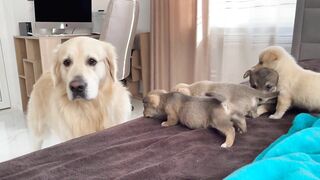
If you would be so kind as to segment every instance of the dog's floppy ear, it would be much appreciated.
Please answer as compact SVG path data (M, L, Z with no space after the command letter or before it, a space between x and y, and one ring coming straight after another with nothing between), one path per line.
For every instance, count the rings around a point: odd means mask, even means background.
M251 69L249 70L248 70L244 73L243 77L244 79L251 75L252 71Z
M58 53L60 46L59 44L54 50L53 53L53 63L54 63L51 69L51 73L54 85L55 86L60 83L62 79L61 76L61 69L60 71L61 66L59 61L58 58Z
M105 60L106 69L108 70L113 81L116 81L117 79L117 56L115 47L109 43L103 42L102 42L106 52L106 56L107 56Z
M185 83L180 83L176 85L172 90L174 92L179 92L183 94L191 96L191 91L189 89L189 85Z
M151 94L152 95L148 95L148 99L150 104L154 107L158 107L160 103L160 96L159 95Z
M278 58L277 54L276 54L270 50L265 50L267 51L262 52L259 57L259 61L261 62L272 61L279 59Z
M176 91L177 92L179 92L185 95L191 96L191 92L189 88L185 87L183 88L182 86L181 88L177 88Z

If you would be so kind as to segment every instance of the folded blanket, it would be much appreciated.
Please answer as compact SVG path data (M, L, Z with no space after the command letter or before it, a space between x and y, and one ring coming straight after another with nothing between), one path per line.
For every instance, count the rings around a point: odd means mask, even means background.
M239 179L244 179L248 180L253 179L264 179L268 180L273 179L302 179L307 180L316 179L320 179L320 118L304 113L296 116L290 129L287 134L282 136L274 142L257 157L254 162L241 168L225 178L228 180Z

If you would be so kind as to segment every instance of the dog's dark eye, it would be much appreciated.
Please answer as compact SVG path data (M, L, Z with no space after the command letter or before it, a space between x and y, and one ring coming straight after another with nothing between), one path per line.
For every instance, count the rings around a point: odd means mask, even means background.
M251 87L255 89L257 88L257 86L253 84Z
M267 88L265 89L269 91L272 87L272 85L268 84L264 87Z
M91 58L89 58L87 63L89 64L87 65L94 66L98 63L97 62L95 59Z
M71 59L68 58L64 60L63 63L65 67L69 67L72 63Z

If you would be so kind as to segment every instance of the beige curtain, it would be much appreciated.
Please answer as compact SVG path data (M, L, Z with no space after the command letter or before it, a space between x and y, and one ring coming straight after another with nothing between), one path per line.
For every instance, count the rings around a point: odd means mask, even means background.
M244 72L250 68L258 62L258 57L261 50L270 45L279 45L285 48L289 53L291 48L294 20L295 14L296 0L238 0L228 1L230 0L209 0L208 4L209 12L209 28L210 40L209 55L211 64L210 73L210 80L225 82L239 83L245 81L242 77Z
M244 81L242 77L243 73L252 66L258 62L257 58L261 50L267 46L274 45L279 45L284 47L290 52L292 37L296 0L288 0L284 1L280 0L249 0L245 1L237 0L232 1L220 0L151 0L151 60L150 89L170 89L176 84L181 82L188 83L201 80L211 80L221 82L229 82L238 83Z
M197 80L208 79L209 77L209 62L207 54L208 32L207 20L208 16L206 4L208 0L151 0L151 61L150 63L151 67L150 72L151 80L151 89L164 89L168 90L178 83L191 83Z

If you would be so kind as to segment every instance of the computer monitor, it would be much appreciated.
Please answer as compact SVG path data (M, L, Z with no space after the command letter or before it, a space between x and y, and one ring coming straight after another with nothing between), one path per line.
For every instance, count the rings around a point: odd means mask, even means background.
M80 28L92 28L92 0L34 0L35 18L35 27L39 29L41 28L50 29L57 29Z

